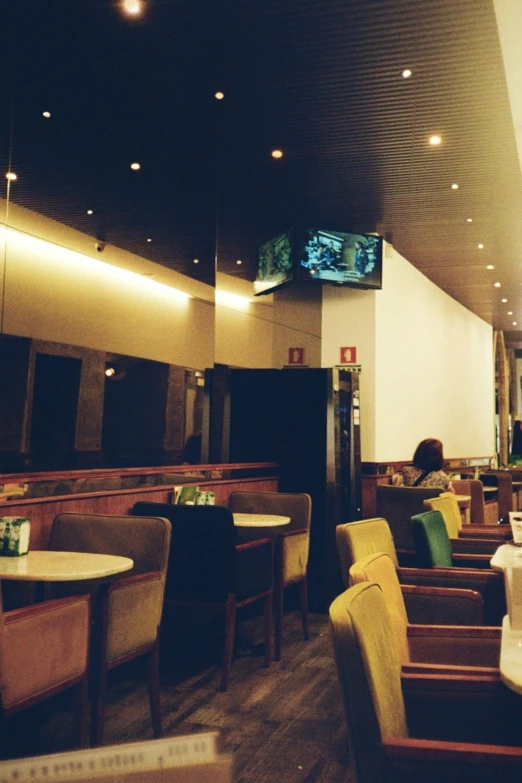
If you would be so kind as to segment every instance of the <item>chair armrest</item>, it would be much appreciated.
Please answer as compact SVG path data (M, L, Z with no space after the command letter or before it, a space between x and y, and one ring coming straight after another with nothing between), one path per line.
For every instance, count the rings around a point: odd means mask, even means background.
M241 552L249 549L253 549L257 547L268 545L272 546L272 540L268 538L263 538L241 543L236 545L236 552Z
M496 627L409 625L407 631L411 662L471 666L493 667L498 668L500 659L501 629Z
M90 599L87 595L49 601L15 610L6 613L0 648L0 666L2 689L2 706L7 709L13 709L31 697L80 680L87 671L90 627Z
M494 540L508 540L512 537L510 525L498 524L500 525L468 525L462 528L459 532L459 538L488 538Z
M279 538L288 538L292 536L301 535L309 535L309 531L305 528L300 528L302 529L298 529L286 530L278 531L277 536Z
M4 623L6 626L35 616L45 616L45 614L59 610L66 607L84 603L90 604L90 595L86 594L50 600L11 610L4 613Z
M110 586L107 598L106 612L102 622L105 658L111 664L152 645L157 641L163 606L164 586L163 574L158 571L154 571L123 578Z
M490 562L493 555L476 554L470 553L452 553L452 561L454 565L462 567L483 568L490 569Z
M403 783L407 780L420 780L424 783L439 783L442 779L446 783L462 783L466 780L482 783L487 781L500 780L504 783L519 783L522 769L522 748L488 744L450 742L446 741L408 738L404 739L384 737L382 742L383 752L389 783Z
M414 623L423 623L439 625L483 625L483 599L479 592L466 589L407 585L401 585L409 622Z
M492 556L496 551L500 544L498 540L494 540L483 538L458 538L456 539L452 538L450 540L453 553L479 554L485 556Z

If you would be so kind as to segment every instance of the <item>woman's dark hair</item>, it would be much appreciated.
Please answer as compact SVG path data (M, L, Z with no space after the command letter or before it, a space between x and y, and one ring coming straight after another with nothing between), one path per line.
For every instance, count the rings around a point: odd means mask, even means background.
M436 439L431 438L421 441L414 452L413 461L414 466L423 471L432 471L441 470L444 464L443 449L442 442Z

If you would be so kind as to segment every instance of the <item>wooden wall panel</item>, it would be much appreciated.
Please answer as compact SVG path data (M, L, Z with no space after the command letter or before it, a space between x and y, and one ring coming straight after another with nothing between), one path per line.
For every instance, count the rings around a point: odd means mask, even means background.
M28 517L31 521L30 549L47 549L52 523L56 515L67 512L73 512L107 514L128 514L135 503L141 500L170 503L172 498L172 486L145 486L134 489L69 495L58 497L36 498L2 503L0 507L2 515ZM220 481L194 481L193 484L216 493L216 504L227 505L230 493L235 490L252 491L278 491L278 477L265 478L261 477Z

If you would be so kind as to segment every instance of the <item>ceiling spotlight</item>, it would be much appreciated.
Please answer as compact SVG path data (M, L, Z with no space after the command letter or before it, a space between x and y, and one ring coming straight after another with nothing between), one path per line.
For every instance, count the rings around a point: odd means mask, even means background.
M495 282L494 285L494 287L500 288L501 287L501 283L499 282Z
M141 167L140 163L136 162L134 162L130 164L130 166L131 170L135 171L139 171L141 168Z
M515 321L513 322L512 323L513 326L517 325L517 322Z
M279 149L273 149L271 153L272 158L277 159L281 159L283 156L283 151Z
M43 117L45 118L49 118L51 117L51 113L48 111L44 111L42 114Z
M214 96L216 100L220 100L219 101L223 100L225 96L223 92L221 91L217 91Z
M105 374L107 377L111 377L115 375L115 368L113 367L109 367L105 370Z
M491 264L486 266L486 269L491 270L493 270L495 268L493 264L492 266Z
M459 186L457 183L453 183L451 186L451 189L456 190L460 187Z
M148 238L145 240L149 243L153 242L152 241L152 238Z
M236 262L237 265L241 265L242 264L242 260L240 259L239 258Z
M92 209L88 209L87 212L88 215L93 215L93 211Z
M15 181L17 180L17 176L16 173L9 171L5 174L6 179L10 181Z
M402 77L406 79L411 77L412 75L412 71L409 69L404 69L402 73Z
M140 0L122 0L122 7L124 12L129 15L136 16L140 14L142 10L142 5Z
M482 249L484 248L484 244L483 243L479 243L477 247L479 248L477 249Z
M467 218L466 222L468 223L472 223L473 221L473 219L471 218Z
M442 140L442 138L438 135L432 135L429 139L429 144L433 146L437 146L441 144Z
M509 315L513 315L513 311L508 311L507 314Z
M508 299L506 298L502 298L501 302L503 303L507 303Z
M195 258L194 257L193 262L194 264L198 264L199 263L199 259Z

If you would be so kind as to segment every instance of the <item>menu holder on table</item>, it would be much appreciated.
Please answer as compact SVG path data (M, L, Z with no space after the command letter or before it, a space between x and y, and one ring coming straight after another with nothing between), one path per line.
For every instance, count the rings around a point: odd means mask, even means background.
M90 749L10 761L0 762L0 783L232 783L232 756L225 754L219 756L217 748L218 732L209 732L178 737Z

